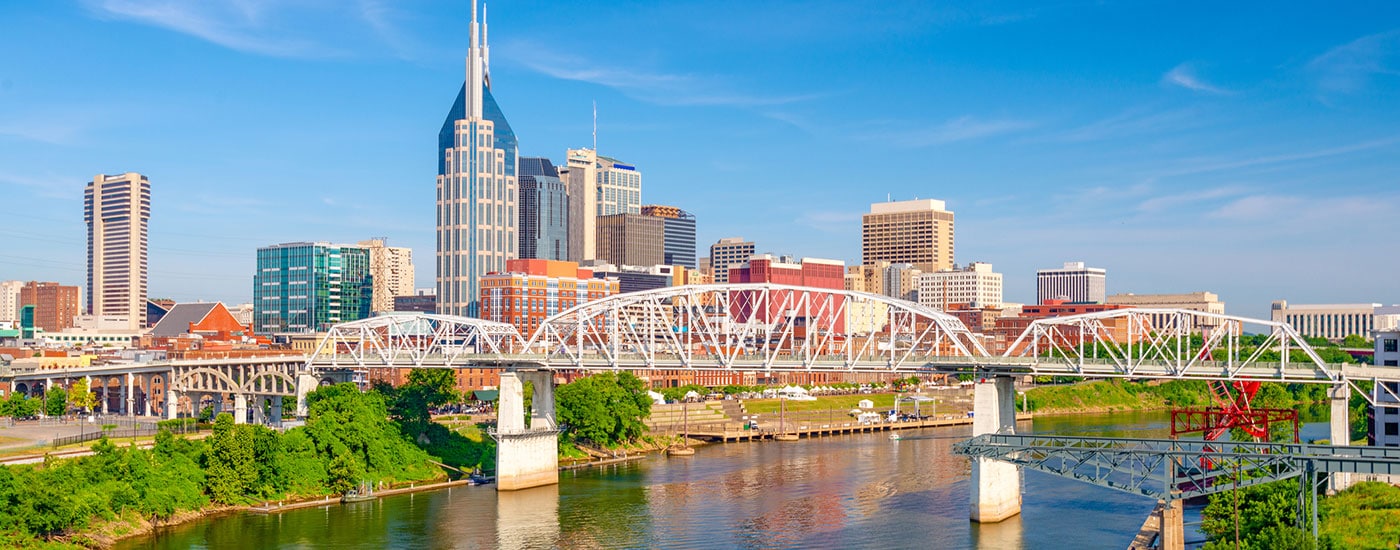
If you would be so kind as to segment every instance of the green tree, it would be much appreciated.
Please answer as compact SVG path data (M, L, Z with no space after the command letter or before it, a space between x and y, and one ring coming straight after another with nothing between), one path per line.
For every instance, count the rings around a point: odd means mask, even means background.
M251 434L238 429L232 416L227 413L220 413L215 420L212 434L209 439L209 451L206 457L206 482L210 496L216 501L226 504L234 504L244 501L248 492L256 486L258 479L258 473Z
M644 419L650 415L651 401L647 394L644 382L630 373L608 372L584 378L562 386L556 390L556 402L560 421L567 427L566 435L571 438L606 446L612 446L639 438L645 429Z
M1359 348L1374 348L1374 343L1363 336L1353 334L1345 337L1342 343L1343 348L1350 348L1354 349Z
M67 399L69 406L79 409L85 412L91 411L96 405L96 398L95 393L90 390L90 384L88 378L82 378L73 383L68 391Z
M1295 526L1298 484L1293 480L1285 480L1217 493L1210 496L1208 505L1202 512L1201 530L1209 536L1211 541L1205 548L1219 550L1235 547L1237 532L1239 537L1239 548L1252 549L1313 549L1311 535L1299 536L1303 533ZM1227 479L1218 483L1230 483Z
M376 386L376 391L385 395L390 415L399 422L405 431L416 438L426 432L431 421L431 409L458 400L460 396L456 389L455 371L450 369L413 369L404 385L395 389L389 389L382 386Z
M46 415L55 417L64 415L67 410L67 392L61 387L49 388L45 398L44 411Z

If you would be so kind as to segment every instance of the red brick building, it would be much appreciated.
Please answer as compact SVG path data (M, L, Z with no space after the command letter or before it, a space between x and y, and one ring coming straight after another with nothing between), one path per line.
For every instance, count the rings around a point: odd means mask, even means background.
M480 315L482 319L513 324L526 339L537 330L545 319L579 304L601 299L619 293L619 282L615 279L593 279L591 270L579 268L576 262L533 259L507 260L507 271L503 273L491 272L480 278Z
M44 282L30 281L21 287L18 306L35 305L34 317L35 327L47 332L57 332L74 326L74 318L81 313L79 299L80 287L63 285L56 282Z

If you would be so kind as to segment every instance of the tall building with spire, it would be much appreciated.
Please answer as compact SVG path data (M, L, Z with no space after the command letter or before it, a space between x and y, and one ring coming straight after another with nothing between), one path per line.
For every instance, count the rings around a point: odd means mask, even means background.
M443 314L473 316L478 314L478 279L489 272L506 271L506 261L517 257L518 141L491 92L485 8L479 25L476 5L473 1L464 84L448 114L439 135L436 213L437 240L436 269L438 312Z

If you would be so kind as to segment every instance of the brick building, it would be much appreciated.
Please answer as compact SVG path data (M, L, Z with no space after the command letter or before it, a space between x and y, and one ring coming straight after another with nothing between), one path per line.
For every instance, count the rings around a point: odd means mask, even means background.
M80 314L80 291L78 286L62 285L56 282L44 282L30 281L20 288L19 307L34 305L34 327L47 332L57 332L74 326L74 318Z

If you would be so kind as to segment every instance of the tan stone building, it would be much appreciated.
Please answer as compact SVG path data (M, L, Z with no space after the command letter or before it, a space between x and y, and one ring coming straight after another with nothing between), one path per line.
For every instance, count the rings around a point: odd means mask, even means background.
M130 172L113 176L98 175L86 186L84 198L84 216L88 231L88 279L87 312L96 315L125 317L129 330L137 330L146 327L148 224L151 213L151 190L147 176Z
M598 261L620 265L648 266L664 264L664 241L665 231L663 218L631 214L616 214L597 217L596 240Z
M357 245L369 250L369 272L372 279L372 289L371 312L394 311L394 298L398 296L413 296L415 272L412 260L412 249L404 247L386 247L384 238L359 241Z
M1124 305L1139 308L1152 308L1181 309L1221 315L1225 314L1225 306L1214 292L1195 292L1182 294L1144 294L1140 295L1131 293L1115 294L1107 297L1106 303L1110 305ZM1152 315L1152 322L1153 328L1158 330L1168 328L1169 321L1163 315ZM1202 326L1212 327L1219 326L1219 323L1202 323Z
M862 215L862 265L871 265L881 261L910 264L923 272L934 272L952 268L954 264L954 213L946 210L944 201L928 199L873 203L869 213Z

